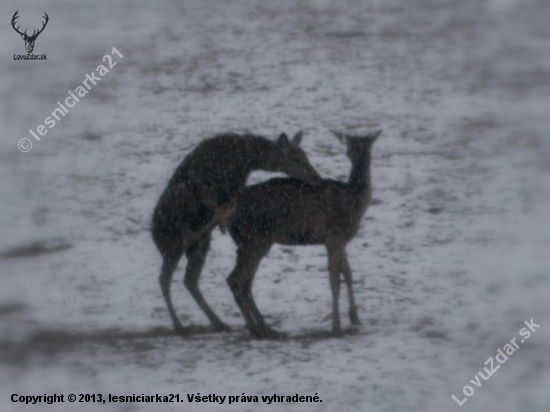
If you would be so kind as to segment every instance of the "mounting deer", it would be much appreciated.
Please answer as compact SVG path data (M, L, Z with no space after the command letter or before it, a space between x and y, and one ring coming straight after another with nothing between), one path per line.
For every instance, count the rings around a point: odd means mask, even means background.
M202 142L187 156L177 168L160 198L153 213L152 224L152 237L163 258L163 263L159 280L164 298L176 332L185 335L189 328L183 327L177 316L171 301L170 288L173 274L184 251L188 260L184 280L184 284L209 319L215 329L219 331L230 331L229 327L216 316L203 297L198 286L199 277L210 245L212 229L219 223L222 231L235 206L232 200L245 186L247 178L253 170L262 170L286 173L290 176L314 184L321 179L316 171L311 165L305 153L299 146L302 136L301 130L290 141L283 132L275 143L263 137L252 135L222 134Z
M13 28L17 33L21 35L21 36L25 42L25 46L28 53L32 53L34 48L35 42L39 34L43 31L47 24L49 20L48 14L44 13L45 22L43 22L43 27L39 30L33 30L33 34L30 36L27 35L27 29L23 32L19 31L19 25L17 28L15 27L16 21L18 17L18 11L13 15L11 23Z
M332 132L347 144L347 155L353 164L348 183L325 179L315 186L295 179L274 179L248 187L239 193L236 209L229 221L229 232L238 246L236 266L227 280L252 336L259 338L277 338L279 333L267 326L254 301L252 294L252 283L259 264L274 243L286 245L305 245L324 244L327 250L330 281L333 300L332 331L337 335L341 333L338 302L341 272L346 283L349 296L349 316L352 324L359 324L352 288L352 274L345 251L346 245L357 233L362 218L371 200L370 162L372 145L383 130L360 138L336 132Z

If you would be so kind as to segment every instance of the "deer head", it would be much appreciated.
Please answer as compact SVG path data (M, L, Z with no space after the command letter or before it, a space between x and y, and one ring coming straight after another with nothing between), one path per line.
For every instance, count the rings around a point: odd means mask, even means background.
M33 52L35 41L39 34L43 31L47 24L49 20L48 14L44 13L45 23L44 21L43 26L39 31L34 30L32 35L28 37L26 29L25 32L18 31L20 26L15 27L16 21L18 17L18 11L12 16L12 26L16 32L20 34L22 38L25 42L25 46L28 54Z
M307 182L311 184L319 184L320 177L317 172L310 163L306 154L299 146L303 135L302 131L298 131L291 141L285 133L281 133L276 143L277 154L269 159L269 165L265 165L267 170L283 172L293 177Z
M331 131L342 143L346 144L347 148L347 156L352 162L356 162L359 158L363 157L369 151L373 144L376 140L381 134L383 130L379 130L373 133L362 136L354 136L342 133L337 131L331 130Z

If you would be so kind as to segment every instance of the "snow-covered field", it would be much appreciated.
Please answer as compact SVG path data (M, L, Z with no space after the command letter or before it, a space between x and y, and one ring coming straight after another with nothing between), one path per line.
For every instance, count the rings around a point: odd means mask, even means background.
M469 384L475 391L460 411L550 411L550 204L550 4L543 0L431 1L427 0L257 2L252 0L71 2L66 0L7 1L1 2L0 51L0 231L0 410L5 411L173 411L459 411L451 395L463 400L462 388ZM356 133L385 129L373 150L373 199L356 239L347 246L362 326L350 329L344 292L341 301L342 321L348 332L343 338L329 338L331 303L325 247L274 247L262 263L254 284L255 299L270 325L289 334L285 341L252 341L225 281L235 261L235 247L229 236L216 231L200 284L215 313L236 329L232 334L211 333L205 328L188 339L170 334L171 323L157 282L161 260L148 231L152 209L176 166L201 140L222 131L251 132L274 138L281 132L305 131L303 147L323 177L346 180L351 165L329 128ZM87 404L23 405L9 400L12 394L181 394L184 404ZM35 128L99 65L114 45L125 57L37 143L27 131ZM216 405L188 403L186 394L221 395L319 395L323 403L245 403ZM540 327L481 388L471 383L489 357L494 357L532 318ZM24 54L24 43L8 23L17 9L22 27L38 28L44 11L51 21L37 39L34 54L47 53L47 61L13 61L13 54ZM208 321L182 285L184 258L174 278L173 299L183 322L207 327ZM11 249L44 241L58 252L27 257L9 257ZM33 140L32 151L21 154L16 143L25 136ZM270 175L254 173L251 183Z

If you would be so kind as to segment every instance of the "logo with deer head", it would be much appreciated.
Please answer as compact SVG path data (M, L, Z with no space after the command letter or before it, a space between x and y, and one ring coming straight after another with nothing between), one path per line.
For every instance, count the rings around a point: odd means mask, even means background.
M22 38L25 42L25 47L28 54L32 53L34 48L35 42L40 33L44 30L49 20L48 14L44 13L44 18L45 20L41 29L37 31L38 30L33 30L33 34L29 36L26 29L23 33L19 29L20 25L16 27L16 21L19 16L17 10L12 18L11 24L15 31L20 34Z

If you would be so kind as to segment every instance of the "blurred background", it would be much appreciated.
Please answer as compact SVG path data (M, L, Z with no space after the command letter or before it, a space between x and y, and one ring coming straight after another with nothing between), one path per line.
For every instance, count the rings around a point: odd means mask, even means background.
M380 411L455 411L465 384L476 389L462 410L549 412L550 360L550 224L550 3L540 0L432 1L428 0L302 1L152 1L73 2L65 0L4 1L0 4L0 314L0 410L161 410ZM329 132L329 128L359 134L379 129L385 130L373 150L373 200L356 239L347 246L362 326L350 330L345 293L341 300L341 315L347 334L339 340L319 333L330 330L331 299L324 247L274 247L262 263L254 284L255 299L269 324L290 336L284 341L251 341L225 280L235 261L235 247L229 236L216 231L201 279L202 291L216 313L236 330L232 334L203 333L184 339L174 336L158 283L161 260L149 233L150 217L157 200L177 165L200 141L221 132L252 132L273 139L281 132L304 130L303 148L322 177L346 181L350 167L344 148ZM89 404L23 405L10 402L11 395L76 394L196 394L207 395L319 395L323 404L237 404L233 405ZM29 134L102 63L114 46L124 57L113 56L116 66L38 142ZM470 384L487 359L515 337L532 317L540 327L481 388ZM182 285L184 259L172 285L174 303L184 324L207 325L208 321ZM24 42L9 24L17 9L22 30L40 29L46 11L50 22L36 40L34 54L47 54L47 61L14 61L13 54L25 54ZM25 154L17 149L19 139L30 138L34 147ZM257 182L271 175L254 172L249 182Z

